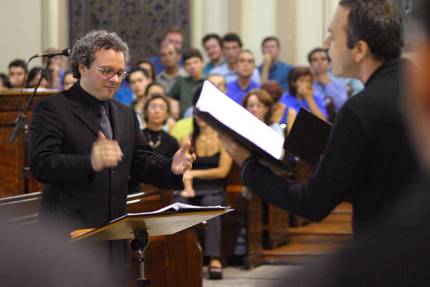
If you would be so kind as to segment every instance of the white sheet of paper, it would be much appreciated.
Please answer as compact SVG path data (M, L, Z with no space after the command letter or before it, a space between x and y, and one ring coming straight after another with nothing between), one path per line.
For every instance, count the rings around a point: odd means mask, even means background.
M217 119L226 126L238 133L277 159L281 160L283 156L283 150L284 138L270 127L261 121L241 106L224 94L208 81L205 80L201 94L196 106L200 111L207 112Z

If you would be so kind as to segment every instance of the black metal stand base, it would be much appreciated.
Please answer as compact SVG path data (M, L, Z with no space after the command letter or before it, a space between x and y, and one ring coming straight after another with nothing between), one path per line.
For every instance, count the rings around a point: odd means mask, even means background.
M144 271L144 252L148 245L149 241L148 234L146 230L145 228L145 230L141 231L135 233L135 237L132 241L130 245L132 250L138 252L138 260L140 264L140 278L137 279L137 287L149 287L150 285L150 280L145 278Z

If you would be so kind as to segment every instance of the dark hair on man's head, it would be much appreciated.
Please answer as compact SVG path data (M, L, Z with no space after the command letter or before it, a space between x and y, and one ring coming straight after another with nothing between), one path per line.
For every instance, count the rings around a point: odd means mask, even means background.
M15 59L9 63L8 68L10 69L12 67L20 67L24 69L26 74L27 72L27 65L25 61L21 59Z
M331 60L329 56L328 51L326 48L318 47L313 49L308 53L307 57L309 65L310 64L312 63L312 58L315 53L325 53L328 59L328 61L332 61Z
M198 58L203 61L203 57L199 50L197 49L192 48L187 50L183 53L182 59L184 63L191 58L197 57Z
M149 77L151 78L153 82L156 81L156 76L155 67L153 63L150 60L146 59L142 59L137 62L137 66L140 66L142 64L148 64L150 67L151 71L146 71L149 73Z
M11 85L9 79L7 75L3 73L0 73L0 81L1 81L3 86L6 88L11 88Z
M268 36L264 38L262 42L261 47L263 47L267 42L272 41L276 42L277 46L280 47L280 42L278 38L274 36Z
M172 27L167 28L164 32L162 39L164 40L168 34L173 33L178 33L182 35L182 36L184 35L184 31L179 27L175 26L170 26Z
M218 43L221 47L222 46L222 42L221 38L218 34L214 33L209 33L211 34L206 34L202 39L202 46L204 46L206 42L212 39L215 39Z
M75 78L80 80L79 64L83 64L89 68L91 64L95 59L95 53L102 49L110 49L124 54L125 62L127 64L129 57L129 50L127 45L116 33L112 32L108 32L104 30L96 30L88 33L76 41L72 48L70 59L71 69Z
M142 74L146 77L144 78L150 79L149 72L147 70L140 67L134 67L136 68L132 68L127 74L127 82L130 82L130 76L134 73L139 72L144 73Z
M426 0L416 0L411 3L412 7L411 8L411 12L410 16L416 21L417 21L422 28L424 32L425 32L427 37L430 37L430 1Z
M401 54L402 48L404 44L402 21L401 16L393 1L389 0L341 0L339 5L349 9L348 21L346 29L347 35L347 46L351 50L358 41L362 41L366 42L373 56L378 59L387 60L398 58Z
M295 96L297 95L297 91L296 82L300 77L307 76L311 76L313 80L313 76L311 71L309 67L304 67L298 66L300 67L293 67L288 76L288 90L291 95Z
M222 46L223 46L225 42L237 42L240 48L242 48L242 42L240 37L235 33L227 33L222 39Z

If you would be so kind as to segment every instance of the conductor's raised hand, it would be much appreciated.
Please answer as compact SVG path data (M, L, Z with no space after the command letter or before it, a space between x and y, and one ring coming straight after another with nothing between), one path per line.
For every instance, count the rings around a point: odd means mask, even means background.
M195 160L196 159L196 155L195 154L191 152L191 145L190 141L186 141L181 147L175 154L173 157L172 162L171 169L173 173L177 175L181 175L192 168L192 164Z
M108 139L105 136L100 130L99 132L97 141L93 144L91 154L91 166L95 172L99 172L107 168L111 168L117 166L120 161L122 160L123 154L117 141Z

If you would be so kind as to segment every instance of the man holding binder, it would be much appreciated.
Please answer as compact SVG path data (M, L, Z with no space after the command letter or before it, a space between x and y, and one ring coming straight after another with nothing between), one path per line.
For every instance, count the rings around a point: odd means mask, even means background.
M349 99L339 113L333 127L323 156L308 184L302 185L288 182L260 163L250 152L234 143L231 139L225 136L227 150L242 167L242 177L246 186L265 200L285 209L313 220L322 220L336 205L345 200L351 200L353 207L353 226L356 236L362 234L383 208L387 206L402 194L403 186L412 180L417 175L417 163L407 136L406 129L400 112L401 75L408 63L400 58L403 43L401 18L391 1L355 0L341 0L330 26L327 42L335 76L359 78L365 85L365 89L355 97Z

